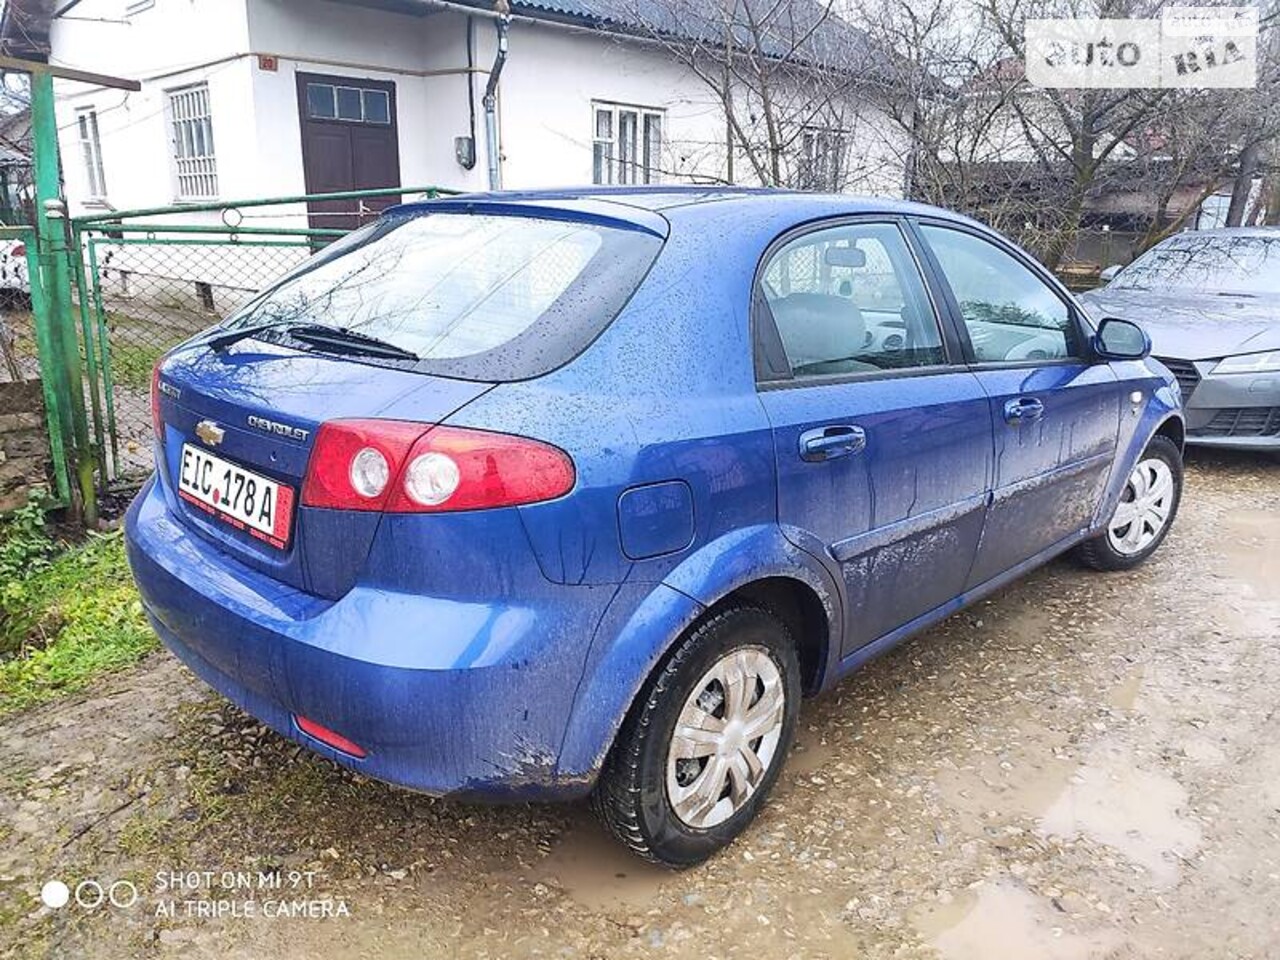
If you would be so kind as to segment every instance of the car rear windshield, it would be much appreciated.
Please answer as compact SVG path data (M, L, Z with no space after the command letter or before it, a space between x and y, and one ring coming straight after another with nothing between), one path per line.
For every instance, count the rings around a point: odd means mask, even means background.
M520 216L441 212L425 214L392 214L337 241L248 304L228 321L229 329L279 323L281 337L293 321L338 327L392 344L417 356L415 370L472 380L505 381L537 377L567 362L584 349L618 313L655 259L662 240L644 231L571 220Z
M1123 270L1114 283L1116 287L1146 289L1171 288L1209 293L1280 294L1280 237L1196 235L1192 233L1169 241L1153 249Z

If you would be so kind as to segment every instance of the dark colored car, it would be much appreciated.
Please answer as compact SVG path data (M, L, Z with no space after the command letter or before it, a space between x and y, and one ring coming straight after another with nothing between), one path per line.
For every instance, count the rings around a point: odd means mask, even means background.
M401 207L326 250L219 326L176 349L157 366L154 383L156 473L127 513L126 549L149 617L166 645L208 683L285 736L360 772L429 793L521 799L592 796L607 825L636 853L673 865L696 863L730 841L754 816L778 776L795 732L800 702L909 636L1072 547L1099 569L1131 568L1157 549L1175 516L1180 493L1183 426L1173 377L1149 360L1142 330L1121 320L1094 327L1054 277L996 233L942 210L903 203L768 192L637 189L480 195Z
M1154 354L1176 375L1181 389L1188 429L1187 443L1280 452L1280 228L1263 227L1180 233L1158 244L1128 266L1103 273L1111 281L1103 288L1084 294L1081 301L1096 315L1121 317L1140 323L1152 340Z

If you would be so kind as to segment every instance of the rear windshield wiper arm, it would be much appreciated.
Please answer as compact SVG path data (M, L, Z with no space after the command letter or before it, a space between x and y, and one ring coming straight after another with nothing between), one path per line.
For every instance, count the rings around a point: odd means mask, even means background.
M385 340L344 328L315 324L303 324L298 326L292 326L285 329L289 336L307 343L327 347L331 347L353 353L386 358L417 361L421 358L411 351Z
M220 351L235 343L272 329L283 329L294 338L324 346L333 346L365 354L385 357L393 359L416 360L420 359L417 354L384 340L344 328L312 322L302 322L294 320L278 320L270 322L232 329L209 338L204 342L211 350Z

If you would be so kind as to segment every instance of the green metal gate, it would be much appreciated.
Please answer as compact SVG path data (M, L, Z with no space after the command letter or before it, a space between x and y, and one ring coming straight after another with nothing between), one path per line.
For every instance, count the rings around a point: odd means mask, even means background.
M327 214L314 212L325 201L356 201L372 221L377 211L363 209L366 201L390 198L432 198L450 191L428 188L378 190L158 208L78 217L71 221L70 253L81 335L92 444L97 453L99 487L135 485L152 469L152 427L148 400L153 364L174 346L229 314L346 230L306 226ZM349 211L326 215L350 219Z

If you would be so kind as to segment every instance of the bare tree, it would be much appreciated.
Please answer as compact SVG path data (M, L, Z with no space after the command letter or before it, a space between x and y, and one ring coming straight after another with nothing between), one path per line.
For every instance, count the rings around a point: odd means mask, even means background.
M1027 18L1064 16L1139 17L1158 15L1163 0L1085 0L919 0L908 5L887 5L866 16L873 38L897 51L895 84L907 91L892 119L910 136L911 196L971 212L1021 239L1054 269L1063 265L1086 221L1107 218L1131 223L1139 250L1181 228L1251 155L1266 156L1268 141L1276 138L1280 93L1276 87L1274 55L1260 65L1258 90L1064 90L1036 88L1025 80L1023 35ZM1259 51L1275 49L1264 41Z
M837 190L884 175L874 150L851 151L886 129L869 118L890 90L888 59L865 33L833 12L834 0L681 0L622 0L626 18L635 33L655 44L699 79L725 119L719 178L727 182L750 180L762 185Z

